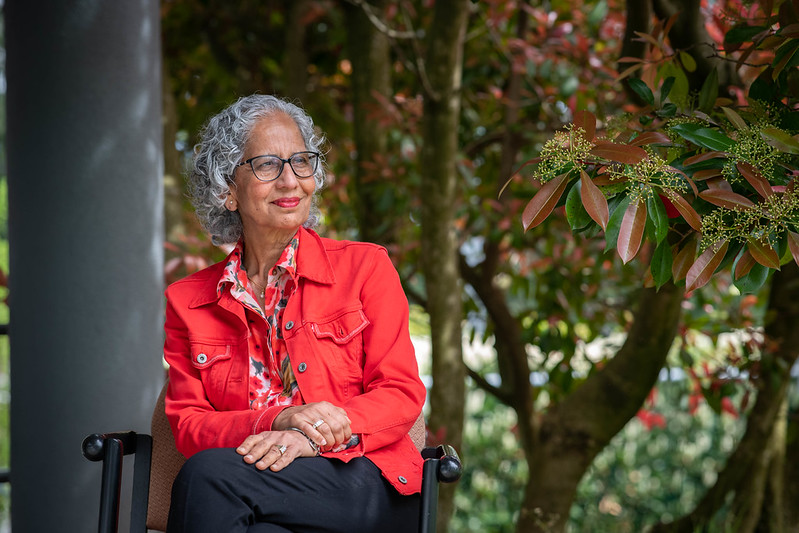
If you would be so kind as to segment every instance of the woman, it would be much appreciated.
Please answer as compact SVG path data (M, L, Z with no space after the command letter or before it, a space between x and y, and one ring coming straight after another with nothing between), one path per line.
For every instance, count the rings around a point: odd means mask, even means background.
M384 249L372 244L323 239L310 229L317 222L315 195L324 183L321 144L310 117L297 106L272 96L256 95L243 98L211 119L203 130L190 177L196 213L216 244L237 243L227 259L171 285L167 290L165 357L170 366L166 410L179 450L189 459L174 482L168 532L414 531L418 518L422 459L407 433L422 409L425 396L408 331L408 306L396 273Z

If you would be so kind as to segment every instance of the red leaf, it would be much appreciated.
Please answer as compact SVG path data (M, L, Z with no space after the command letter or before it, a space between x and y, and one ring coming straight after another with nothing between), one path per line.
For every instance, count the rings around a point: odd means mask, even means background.
M595 146L591 149L590 153L598 157L612 161L628 164L636 164L646 158L647 154L645 150L639 147L612 143L612 142L600 140L596 142Z
M701 231L701 219L697 212L693 208L683 197L676 193L674 195L670 200L675 209L679 212L690 226L697 231Z
M581 169L581 190L580 190L582 202L587 212L591 218L605 230L609 219L609 210L607 200L598 187L593 182L585 171Z
M657 194L663 204L665 208L666 212L668 218L676 218L680 216L680 212L676 209L672 202L665 196L661 194Z
M726 157L726 155L724 152L716 151L711 151L695 155L688 158L684 162L684 166L689 166L707 160Z
M557 204L565 189L568 182L568 174L563 174L545 183L541 188L534 196L526 206L522 216L522 220L525 231L538 225L546 219Z
M724 240L721 244L717 243L711 246L700 255L688 271L686 275L686 291L692 291L703 286L708 282L726 254L729 243Z
M736 264L734 275L734 279L739 279L749 273L756 262L749 251L745 250L743 254Z
M671 139L665 134L661 132L644 132L629 142L631 146L639 146L653 144L672 144Z
M762 265L768 268L779 269L780 265L779 257L774 249L769 245L764 243L758 239L750 237L747 241L747 249L755 260Z
M723 176L720 169L706 169L695 172L692 176L693 179L699 181L706 180L711 178Z
M693 262L696 249L696 242L692 238L674 257L672 265L672 275L675 281L676 282L684 279Z
M735 208L749 208L754 207L755 204L745 197L736 193L722 189L708 189L699 193L699 196L709 202L718 206L732 209Z
M793 258L795 262L799 265L799 234L789 231L787 232L788 238L788 245Z
M647 213L646 202L642 201L631 202L626 209L622 221L617 241L617 248L620 256L624 263L629 262L639 251L645 228Z
M594 140L596 132L596 117L589 111L582 110L575 112L573 123L575 127L582 128L585 132L585 138L590 141Z
M773 191L770 184L757 168L746 162L739 162L735 165L739 171L749 183L763 198L767 198L773 194Z

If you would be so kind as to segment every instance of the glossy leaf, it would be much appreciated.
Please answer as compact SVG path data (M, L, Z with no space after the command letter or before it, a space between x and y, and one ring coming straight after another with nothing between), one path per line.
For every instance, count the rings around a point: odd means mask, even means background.
M581 185L580 192L583 206L591 218L605 230L607 226L609 218L609 210L607 200L602 192L593 182L586 172L581 170L581 176L580 181Z
M582 230L593 221L584 208L581 198L581 181L576 181L567 194L567 197L565 205L567 220L573 232Z
M719 151L710 151L698 154L685 159L684 164L686 166L693 165L708 160L726 158L726 153Z
M698 171L693 174L692 179L696 181L702 181L722 176L721 169L706 169Z
M617 243L623 218L630 201L626 195L619 200L613 199L609 203L610 216L607 227L605 231L605 250L615 249Z
M712 109L718 96L719 84L718 72L716 68L712 68L704 81L700 91L698 105L700 110L704 112L709 113Z
M656 248L652 256L650 264L650 270L655 284L658 289L670 279L672 275L672 270L673 260L671 248L666 241L662 241Z
M691 227L696 231L701 231L701 218L691 205L681 195L674 193L669 199L673 205Z
M664 204L658 196L652 194L646 201L648 219L652 224L654 231L654 242L659 245L665 238L668 232L668 218Z
M733 271L733 278L738 279L748 274L754 265L758 264L754 259L749 251L744 247L734 261L732 269Z
M675 82L675 76L668 76L663 82L660 89L660 98L661 106L665 102Z
M594 140L596 133L596 116L589 111L581 110L574 113L573 126L581 128L585 131L585 136L587 140L592 141Z
M785 132L776 128L766 128L762 130L761 134L766 143L784 152L794 154L799 154L799 139L791 136Z
M764 198L767 198L774 193L769 182L756 167L746 162L741 161L736 164L736 167L746 180L755 190L758 194Z
M686 275L686 291L692 291L706 285L722 261L729 245L728 241L723 241L707 248L697 259L690 268Z
M755 260L762 265L768 268L779 269L780 265L779 257L776 251L768 244L764 243L759 239L750 237L747 241L747 249Z
M788 246L792 256L795 262L799 265L799 234L789 231L787 233Z
M686 275L694 261L694 258L696 250L696 240L692 238L688 242L688 243L675 254L673 255L672 270L672 275L675 282L685 279Z
M674 125L671 129L685 139L701 147L717 151L728 151L735 142L725 135L715 130L690 123Z
M727 190L714 188L710 188L699 193L699 196L705 200L715 205L722 207L731 209L738 208L749 208L754 207L755 204L747 198L741 195Z
M742 294L749 294L758 292L765 283L771 270L768 268L760 264L753 261L753 264L749 271L738 279L734 280L734 284Z
M647 216L647 210L645 201L631 201L625 210L619 232L617 243L617 247L619 255L625 264L635 257L640 249L646 224Z
M560 199L568 183L568 174L563 174L545 183L526 206L522 216L522 221L525 231L538 225L546 219L555 207Z
M647 152L640 147L618 144L607 141L597 141L596 145L591 149L590 153L598 157L612 161L633 165L638 163L647 157Z
M727 118L737 129L742 130L748 127L746 123L740 115L734 110L730 108L726 107L722 107L723 112Z
M654 144L672 144L671 139L665 133L659 132L651 131L642 133L630 141L629 144L633 146L640 146Z
M647 85L640 79L634 78L630 78L628 82L632 90L643 100L650 105L654 105L655 102L653 93Z

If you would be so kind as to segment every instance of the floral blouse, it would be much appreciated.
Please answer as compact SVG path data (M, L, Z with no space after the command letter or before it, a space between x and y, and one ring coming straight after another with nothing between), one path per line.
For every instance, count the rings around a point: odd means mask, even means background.
M250 408L254 410L277 405L301 405L303 401L290 362L285 343L282 337L282 318L289 299L296 289L296 255L299 243L298 233L292 239L269 274L263 295L265 304L262 310L258 303L255 285L251 283L241 263L244 250L243 241L239 241L233 251L217 286L218 295L229 288L231 295L244 307L250 331L249 342L250 365L249 394Z

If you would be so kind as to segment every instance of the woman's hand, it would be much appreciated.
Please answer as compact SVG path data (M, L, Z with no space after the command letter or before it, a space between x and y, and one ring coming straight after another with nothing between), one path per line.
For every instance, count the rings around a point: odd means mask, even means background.
M351 422L345 410L330 403L323 401L297 406L287 407L276 417L272 424L272 430L283 430L293 427L300 429L324 451L340 451L350 440L352 433L350 428Z
M298 457L311 457L317 454L303 435L295 431L266 431L255 435L248 436L236 450L243 458L246 463L253 464L260 470L264 470L268 468L273 471L280 471Z

